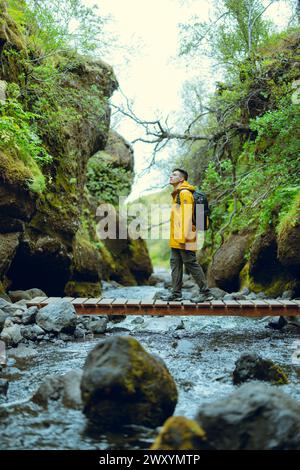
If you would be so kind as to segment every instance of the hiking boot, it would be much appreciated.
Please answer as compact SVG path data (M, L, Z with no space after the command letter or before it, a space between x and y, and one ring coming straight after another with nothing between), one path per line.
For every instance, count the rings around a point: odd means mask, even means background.
M198 303L214 300L214 296L213 295L210 291L211 290L207 290L203 291L200 291L199 296L190 300L193 302Z
M182 295L180 294L176 294L172 293L164 296L161 296L159 300L170 301L182 301L183 299Z

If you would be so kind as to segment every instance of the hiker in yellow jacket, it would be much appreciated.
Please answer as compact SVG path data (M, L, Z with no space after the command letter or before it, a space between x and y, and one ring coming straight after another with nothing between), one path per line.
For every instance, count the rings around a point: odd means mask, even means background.
M188 183L188 175L186 171L177 167L172 172L170 176L170 183L174 189L172 193L172 204L170 224L170 245L171 251L170 262L172 277L172 293L163 299L168 300L182 300L182 292L183 265L185 265L188 271L193 277L199 287L199 297L193 300L197 302L208 300L212 300L213 296L208 288L204 272L202 268L196 260L197 238L196 228L193 222L193 207L194 203L193 194L196 188Z

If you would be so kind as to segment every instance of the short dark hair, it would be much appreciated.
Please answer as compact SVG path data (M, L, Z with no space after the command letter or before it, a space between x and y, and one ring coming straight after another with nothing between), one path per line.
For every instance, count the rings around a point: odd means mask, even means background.
M185 169L178 168L173 169L173 172L176 171L180 172L182 176L183 176L185 180L188 180L188 175L187 171L183 170Z

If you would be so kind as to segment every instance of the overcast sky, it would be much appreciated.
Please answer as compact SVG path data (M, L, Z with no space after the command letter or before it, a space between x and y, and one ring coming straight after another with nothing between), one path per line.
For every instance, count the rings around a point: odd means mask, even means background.
M186 22L193 14L199 16L205 21L208 17L212 4L211 0L85 0L86 4L97 4L99 8L99 14L112 15L113 19L107 28L113 34L118 36L118 42L126 47L130 52L115 51L102 58L113 66L122 91L130 100L134 100L134 110L139 117L150 120L154 118L157 112L164 116L169 115L171 120L174 115L180 111L182 105L181 96L181 88L183 83L194 76L198 76L206 80L208 88L213 88L216 77L212 75L209 62L205 59L200 66L195 67L192 61L186 63L176 58L179 46L179 31L178 24ZM163 185L166 181L159 170L154 170L139 178L140 171L146 167L151 155L151 146L137 142L134 146L135 156L135 168L136 176L130 199L136 198L144 191L155 185ZM139 136L139 130L128 118L121 122L117 129L129 142ZM280 10L277 5L270 10L271 17L278 23L282 22L287 11L281 6ZM173 157L168 149L158 156L159 160L169 159ZM118 104L123 100L120 92L115 92L111 101Z

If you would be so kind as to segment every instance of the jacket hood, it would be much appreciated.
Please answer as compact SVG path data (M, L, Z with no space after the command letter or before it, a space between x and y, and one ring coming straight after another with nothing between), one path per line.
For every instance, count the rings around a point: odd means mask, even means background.
M178 190L187 189L192 192L194 192L196 189L197 188L186 181L184 181L180 186L180 187L176 189L176 190L172 192L172 196L175 196L173 195L177 194Z

